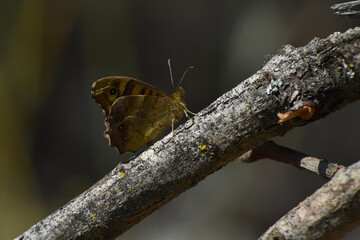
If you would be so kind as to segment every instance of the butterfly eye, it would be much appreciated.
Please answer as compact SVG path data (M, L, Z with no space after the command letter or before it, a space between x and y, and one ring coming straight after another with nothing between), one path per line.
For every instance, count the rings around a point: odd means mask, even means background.
M112 95L116 94L117 91L116 88L112 88L110 91L110 95Z

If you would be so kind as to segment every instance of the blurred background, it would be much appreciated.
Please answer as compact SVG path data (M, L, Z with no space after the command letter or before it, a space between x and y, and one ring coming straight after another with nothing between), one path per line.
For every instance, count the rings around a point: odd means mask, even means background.
M196 69L190 72L182 84L187 92L187 104L190 111L198 112L224 93L234 87L261 68L267 56L272 55L285 43L297 47L305 45L315 37L323 38L336 31L344 31L359 24L359 20L334 16L330 6L341 1L317 0L278 1L200 0L195 1L95 0L1 0L0 17L0 131L0 239L12 239L84 191L114 168L119 161L129 158L129 155L121 156L108 147L108 141L103 137L104 117L100 108L91 100L90 91L92 83L99 78L111 75L122 75L134 77L152 84L169 93L173 91L170 81L167 59L171 58L175 81L179 80L186 67L193 65ZM278 219L326 182L317 176L280 163L265 160L254 163L246 164L235 161L216 172L123 234L120 239L256 239ZM322 120L290 132L286 136L275 138L276 142L303 152L341 164L348 165L359 160L359 141L360 103L354 103ZM360 229L355 229L343 239L360 239Z

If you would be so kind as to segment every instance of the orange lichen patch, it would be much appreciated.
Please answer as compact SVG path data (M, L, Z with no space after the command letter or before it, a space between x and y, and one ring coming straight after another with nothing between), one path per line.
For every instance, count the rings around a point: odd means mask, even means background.
M316 110L315 106L309 106L305 105L295 110L293 110L283 113L279 113L277 114L278 118L279 118L278 123L281 124L293 118L297 117L301 117L301 119L306 120L308 120L315 114Z

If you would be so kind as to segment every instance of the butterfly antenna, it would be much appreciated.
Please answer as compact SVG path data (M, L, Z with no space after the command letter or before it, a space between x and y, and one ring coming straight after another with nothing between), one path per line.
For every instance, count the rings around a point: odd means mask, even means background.
M172 75L172 73L171 62L170 64L171 60L169 59L168 58L168 63L170 74L171 82L174 89L173 73Z
M176 89L178 89L180 85L188 71L194 69L194 67L193 66L189 66L185 71L179 83L178 84Z

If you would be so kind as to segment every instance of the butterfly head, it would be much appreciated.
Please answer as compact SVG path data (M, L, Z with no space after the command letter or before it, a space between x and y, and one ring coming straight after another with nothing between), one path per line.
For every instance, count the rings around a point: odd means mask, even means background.
M92 87L91 94L93 98L101 107L104 110L106 117L110 111L111 106L116 99L120 96L120 92L119 88L120 84L119 80L115 77L106 77L100 79L93 83Z

